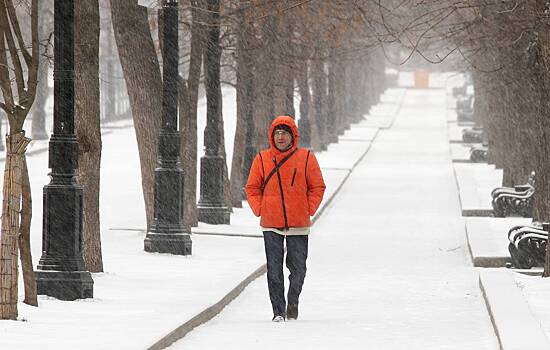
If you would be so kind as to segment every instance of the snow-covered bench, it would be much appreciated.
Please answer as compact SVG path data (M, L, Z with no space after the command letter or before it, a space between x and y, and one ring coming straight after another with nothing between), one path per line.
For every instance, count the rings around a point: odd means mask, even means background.
M535 190L535 174L534 170L530 175L526 184L521 185L517 185L513 187L497 187L491 192L492 200L492 204L494 211L494 216L497 217L516 216L531 217L533 209L533 202Z
M473 162L477 163L486 162L487 158L488 148L486 144L484 144L480 146L475 146L471 147L470 152L470 160Z
M482 143L483 141L483 128L479 127L474 126L474 127L462 130L462 139L464 143Z
M508 247L512 259L511 267L526 269L530 269L531 267L542 266L544 265L548 235L549 223L543 223L541 224L535 224L524 226L515 226L510 229L508 233L509 246Z
M464 85L453 87L452 90L452 95L456 98L457 98L466 94L467 90L467 84L462 84Z
M491 195L493 199L497 197L499 195L505 193L516 193L525 191L529 188L535 186L535 171L532 171L529 176L526 184L518 185L517 185L513 187L498 187L492 190Z
M469 121L473 121L474 107L473 109L474 103L474 95L470 95L457 100L456 105L457 120L460 122Z
M519 216L526 217L531 217L533 210L533 202L535 190L533 186L527 186L524 191L518 191L511 193L503 193L499 194L492 200L493 212L495 217ZM517 189L520 186L516 186Z

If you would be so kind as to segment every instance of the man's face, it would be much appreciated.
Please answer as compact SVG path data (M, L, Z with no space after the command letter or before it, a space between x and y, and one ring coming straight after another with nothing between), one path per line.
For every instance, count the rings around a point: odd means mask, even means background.
M286 131L281 129L276 129L278 130L275 130L273 135L276 148L281 151L284 151L291 147L292 137L290 133Z

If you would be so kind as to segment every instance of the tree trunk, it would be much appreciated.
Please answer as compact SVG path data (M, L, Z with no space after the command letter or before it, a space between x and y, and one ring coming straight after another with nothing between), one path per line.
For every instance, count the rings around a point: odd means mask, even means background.
M254 26L245 19L246 13L245 9L242 14L243 25L238 35L237 50L237 69L238 73L237 86L237 112L245 121L245 134L241 175L241 187L238 191L241 198L245 197L243 187L247 182L252 162L258 151L254 139L255 132L254 113L253 107L254 103L254 93L253 89L254 79L254 74L257 62L254 58L252 47L254 40ZM240 6L247 7L247 0L240 0ZM233 193L234 197L238 197L236 193Z
M274 116L286 115L295 116L293 100L294 94L294 86L293 63L294 51L291 39L291 34L293 31L292 21L288 21L287 15L280 15L274 18L274 28L275 32L271 34L276 38L270 53L271 58L271 65L270 70L274 72L273 76Z
M186 84L186 94L180 90L180 101L186 97L187 108L183 110L180 102L180 120L181 148L181 156L184 173L184 189L183 222L185 227L194 227L198 226L197 208L197 169L198 165L197 156L197 145L198 141L197 132L197 111L200 79L205 37L202 12L206 7L204 0L192 0L192 15L191 38L190 57L188 78Z
M539 41L540 49L538 58L540 65L540 74L537 75L540 89L539 102L539 115L537 119L538 124L536 129L538 134L537 141L538 146L535 184L536 189L535 204L535 216L541 221L550 221L550 113L550 26L546 17L547 5L547 0L537 0L537 10L539 21ZM550 244L547 244L545 263L542 277L550 277Z
M38 81L35 102L33 106L32 117L31 134L32 140L47 140L48 136L45 125L46 123L46 113L45 109L47 100L49 96L48 77L48 65L47 60L41 58L38 76Z
M245 17L246 10L242 9L239 15L240 24L238 30L237 37L236 80L236 95L237 121L234 139L233 152L231 170L231 187L232 205L238 208L242 207L244 181L249 175L243 173L249 171L249 165L245 167L244 165L246 149L247 135L249 128L253 129L253 125L246 125L254 120L250 118L252 99L251 101L252 67L252 58L250 54L250 26ZM240 6L243 6L242 1Z
M23 125L28 113L35 99L39 65L38 14L38 0L30 1L30 42L24 43L25 39L14 41L21 31L17 14L13 2L1 0L0 5L0 29L3 33L3 39L0 45L0 84L3 98L2 109L7 112L9 127L6 138L6 155L3 190L2 215L0 237L0 319L10 319L15 320L17 316L18 284L18 268L19 242L21 234L26 235L26 231L30 225L30 212L28 207L22 208L22 182L26 181L25 186L29 184L26 180L28 173L22 174L27 170L24 161L26 148L31 140L25 137ZM30 247L26 245L22 248L25 253L23 257L25 273L29 274L28 265L30 255L24 250ZM31 50L24 57L24 65L21 64L20 55L23 48ZM32 302L32 297L28 294L28 301ZM21 219L24 226L20 232ZM13 66L8 63L8 55ZM13 81L10 73L16 77ZM32 283L25 286L32 288Z
M317 124L312 112L312 103L310 89L308 69L308 60L304 60L297 64L300 66L298 67L297 80L298 87L301 98L300 103L300 114L299 127L300 129L302 146L315 150L319 150L321 148Z
M269 147L268 135L267 135L273 116L272 101L272 89L269 89L269 83L267 83L269 74L266 70L266 65L263 58L259 56L258 60L258 64L254 78L254 104L253 108L254 112L255 142L258 149L264 149Z
M312 81L312 86L313 114L315 122L318 128L318 135L312 134L312 138L311 140L312 144L317 143L320 145L320 149L313 149L316 151L326 150L327 146L326 131L327 131L325 107L326 82L324 68L324 61L319 57L315 57L312 61L311 69ZM313 138L314 136L318 136L318 141Z
M48 65L48 59L45 57L40 57L39 62L38 78L36 95L32 110L31 136L33 140L47 140L49 137L46 130L46 113L45 109L47 100L49 96L48 75L49 68ZM39 1L39 9L40 13L39 18L39 36L40 40L47 40L49 35L53 30L53 20L48 7L51 6L48 1Z
M28 144L31 140L24 137L24 132L19 132L14 134L6 136L6 157L3 187L2 220L1 225L0 250L0 319L7 319L16 320L18 313L17 307L18 293L18 242L20 222L21 198L21 189L23 162L24 153Z
M337 69L336 67L337 63L335 57L333 57L329 60L328 83L328 101L327 105L328 129L328 135L330 143L334 143L338 142L338 138L337 101L338 81L340 78L337 74Z
M114 32L127 89L135 127L141 167L142 183L147 219L147 230L153 221L154 193L154 170L157 165L158 142L161 120L161 98L162 86L159 62L155 50L148 23L147 9L138 5L136 0L128 1L111 1L111 9Z
M77 182L83 189L83 245L83 256L87 269L91 272L103 272L100 232L99 199L100 185L100 167L102 143L101 139L100 122L99 62L99 39L100 29L98 0L77 1L75 8L75 126L79 149L78 175Z
M231 185L229 177L229 173L227 163L227 156L225 148L225 135L224 131L223 110L223 95L221 85L221 81L218 85L219 111L218 123L220 140L220 147L219 154L223 157L224 163L223 176L223 180L224 202L227 208L232 212L232 202ZM220 46L219 52L218 63L221 68L221 54L222 50Z
M24 282L25 295L24 302L29 305L38 306L37 295L37 288L36 279L33 268L32 255L30 245L30 233L32 214L32 196L26 159L25 155L23 153L22 160L22 180L21 184L22 188L21 193L22 198L21 207L21 218L19 232L19 241L20 257Z
M345 92L346 82L346 73L345 67L343 62L340 61L335 63L335 75L337 78L336 82L337 82L335 95L336 107L336 113L337 135L344 135L346 127L345 108L346 90Z
M237 85L236 89L237 109L237 118L236 127L233 145L233 151L231 167L231 174L230 178L231 186L231 201L233 207L241 208L243 196L242 194L243 188L243 165L247 127L246 122L247 115L246 114L246 83L243 74L247 75L247 72L241 72L240 68L246 70L242 57L237 57ZM238 51L238 56L242 55L243 51L242 49Z
M274 106L274 70L272 67L272 57L274 42L275 24L274 19L271 17L265 20L266 22L261 29L261 38L259 41L263 44L255 53L256 70L254 77L254 120L257 149L262 149L270 147L267 134L275 113ZM259 45L261 43L254 43Z

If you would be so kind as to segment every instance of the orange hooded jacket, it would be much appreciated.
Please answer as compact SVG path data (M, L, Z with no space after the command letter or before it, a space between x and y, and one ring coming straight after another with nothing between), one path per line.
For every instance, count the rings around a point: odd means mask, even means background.
M269 131L269 138L270 148L262 151L256 156L252 164L245 189L250 207L256 216L261 216L260 226L273 228L306 227L311 225L310 216L314 215L320 205L326 187L321 172L318 162L314 154L305 148L297 148L299 141L299 134L293 118L286 116L279 116L273 121ZM290 149L282 152L275 147L273 139L273 130L280 124L285 124L291 128L293 136L293 141ZM295 151L295 152L271 177L268 182L264 183L270 173L286 156Z

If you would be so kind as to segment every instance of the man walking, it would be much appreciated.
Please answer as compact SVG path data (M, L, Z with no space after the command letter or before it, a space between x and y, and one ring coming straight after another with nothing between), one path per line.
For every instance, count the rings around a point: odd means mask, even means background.
M267 276L269 293L274 315L272 321L279 322L289 319L297 319L299 298L306 273L306 262L308 251L308 236L311 224L310 216L315 214L323 198L325 186L319 165L314 154L306 148L298 148L299 134L293 118L289 116L279 116L273 121L268 134L270 148L260 152L253 161L247 183L245 188L249 204L254 214L261 217L260 225L263 232L267 264ZM285 239L287 248L286 265L290 272L289 281L288 306L285 302L283 268L284 245Z

